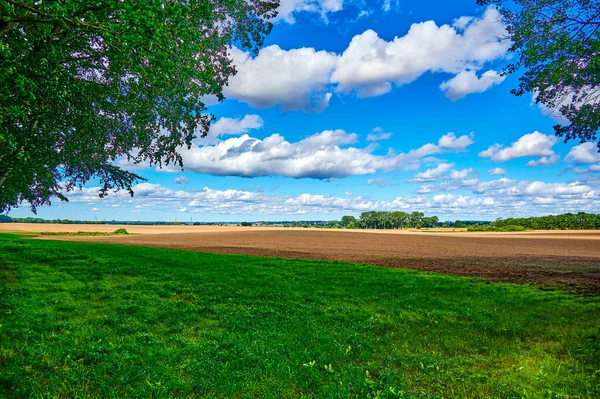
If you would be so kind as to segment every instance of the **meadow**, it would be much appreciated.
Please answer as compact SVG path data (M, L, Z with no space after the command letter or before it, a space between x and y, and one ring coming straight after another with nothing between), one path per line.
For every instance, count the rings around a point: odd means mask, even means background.
M0 233L0 398L507 398L595 398L600 396L600 298L556 290L416 271L327 261L217 254L171 249L105 244L38 240Z

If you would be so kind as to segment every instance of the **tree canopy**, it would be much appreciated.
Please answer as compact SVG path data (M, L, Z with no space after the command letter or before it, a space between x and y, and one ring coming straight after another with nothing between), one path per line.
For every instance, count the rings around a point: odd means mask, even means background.
M100 197L115 189L129 189L142 177L118 167L116 161L122 158L135 163L148 162L152 165L182 165L180 148L191 146L193 138L207 134L213 116L206 112L205 95L223 99L222 90L235 70L227 51L232 45L256 51L272 28L269 20L275 16L279 0L126 0L81 1L77 0L0 0L0 213L27 201L32 208L49 203L52 197L66 199L64 193L93 179L101 185Z
M584 141L598 141L597 133L600 128L600 0L477 0L480 5L493 5L498 7L505 21L512 44L510 50L518 55L515 62L505 70L510 73L520 69L524 70L518 87L512 91L515 95L520 96L526 93L533 93L535 102L562 121L554 127L555 133L566 141L573 139Z

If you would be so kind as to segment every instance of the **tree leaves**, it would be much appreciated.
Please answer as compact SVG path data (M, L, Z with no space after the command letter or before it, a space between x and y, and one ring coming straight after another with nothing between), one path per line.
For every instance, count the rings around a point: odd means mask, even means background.
M25 201L35 210L37 206L50 203L52 197L64 198L63 193L93 179L102 183L101 196L118 189L128 189L142 177L115 166L115 161L122 158L158 166L183 164L179 150L191 146L194 137L207 135L212 118L201 99L208 94L223 100L222 88L235 71L227 52L232 44L256 51L271 28L270 19L275 16L276 0L263 1L201 0L166 2L162 0L129 1L111 0L84 2L73 0L35 2L24 0L5 0L0 5L0 213Z
M501 0L478 0L479 5L492 5L498 7L507 25L507 30L513 43L510 50L516 53L519 57L516 63L507 67L506 72L512 73L521 68L525 69L518 86L512 93L518 96L528 93L533 93L535 102L547 109L549 114L569 122L555 125L555 133L566 141L573 139L584 141L594 141L598 139L597 133L600 128L600 0L516 0L508 2Z

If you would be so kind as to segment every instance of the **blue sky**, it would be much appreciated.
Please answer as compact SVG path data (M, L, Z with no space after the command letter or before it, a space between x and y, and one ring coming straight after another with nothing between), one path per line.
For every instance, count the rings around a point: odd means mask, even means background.
M99 220L235 221L333 219L370 210L421 211L445 220L478 219L584 211L598 212L600 201L600 158L594 143L563 142L554 136L552 127L561 117L534 104L531 95L516 98L509 93L517 84L517 75L501 76L500 71L512 59L497 10L478 7L474 0L430 1L282 0L278 20L257 57L233 47L230 53L239 71L225 91L227 100L217 105L211 97L206 100L217 119L208 138L198 139L191 151L184 150L185 171L121 164L148 179L136 187L133 199L121 191L101 200L94 184L69 194L70 203L55 201L52 206L37 209L39 217ZM15 217L33 216L26 205L9 213Z

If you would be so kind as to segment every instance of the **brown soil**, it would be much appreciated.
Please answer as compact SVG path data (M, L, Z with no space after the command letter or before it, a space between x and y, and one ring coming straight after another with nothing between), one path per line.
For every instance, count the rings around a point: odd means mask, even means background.
M481 277L504 282L562 285L600 294L600 231L508 233L483 233L423 232L390 231L384 232L371 231L368 235L363 231L241 227L167 226L125 226L129 231L141 234L128 236L82 237L65 236L44 238L78 241L100 242L175 248L211 252L330 260L369 264L389 267L406 268L459 275ZM112 231L121 226L69 225L66 230L62 225L20 225L12 224L14 231ZM1 230L9 231L10 224L0 225Z

